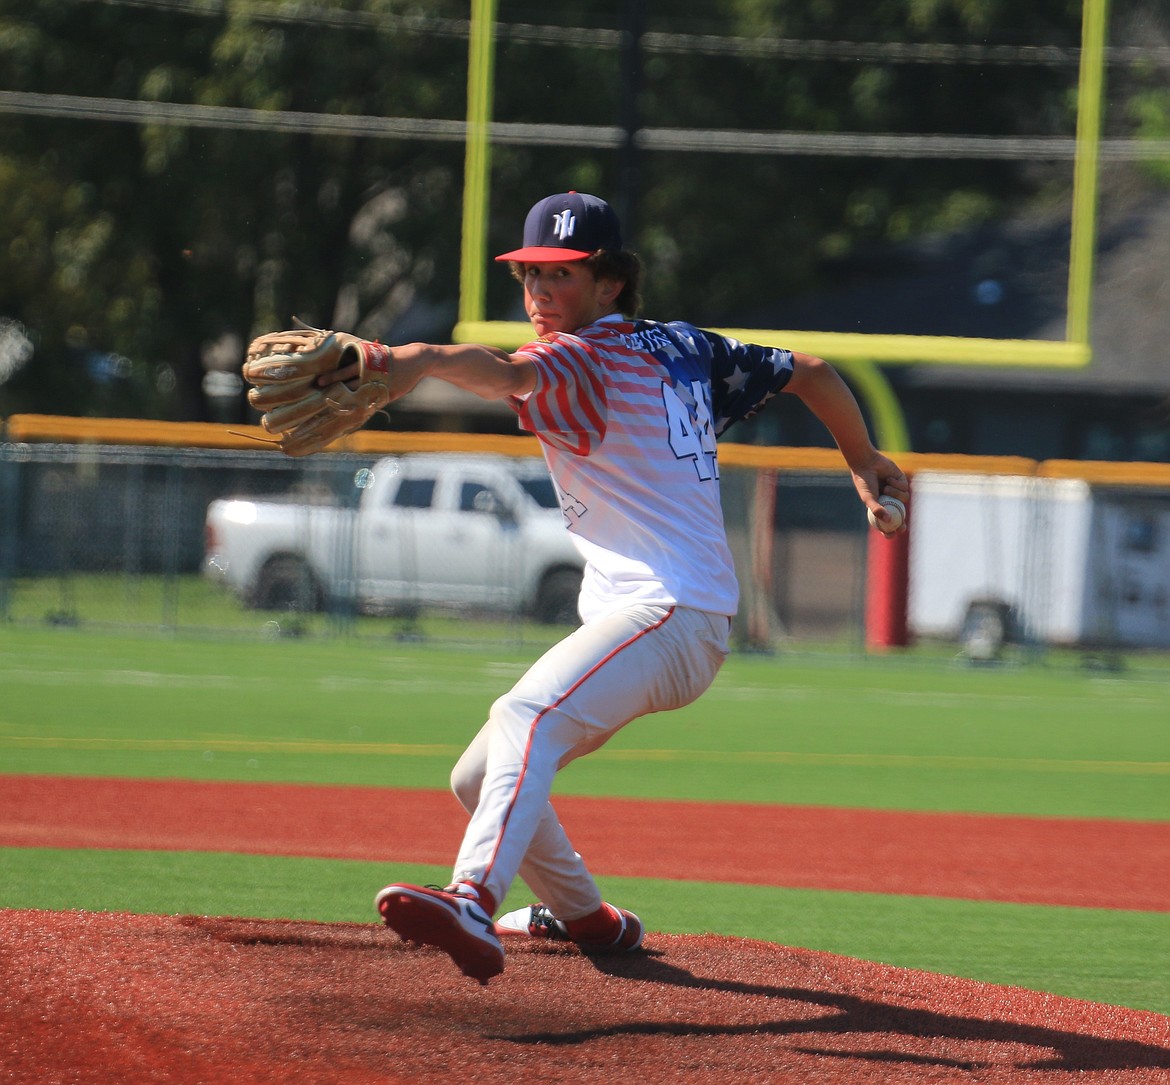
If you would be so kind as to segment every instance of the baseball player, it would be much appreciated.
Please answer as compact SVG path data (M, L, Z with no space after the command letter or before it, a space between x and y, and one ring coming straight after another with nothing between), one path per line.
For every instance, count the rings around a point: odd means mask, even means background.
M685 323L637 319L640 263L623 245L618 218L604 199L571 191L540 200L526 218L522 247L499 256L521 283L535 338L512 354L486 346L416 344L391 348L381 381L394 401L428 376L512 405L522 427L538 436L571 533L586 562L579 607L583 625L549 651L491 709L487 721L452 771L452 787L471 817L447 888L389 884L375 897L382 920L405 939L442 948L463 973L484 983L504 969L504 934L572 942L588 953L637 951L643 942L643 923L634 913L603 901L595 881L567 837L549 800L554 775L562 766L598 748L638 716L686 705L706 691L727 655L738 588L721 513L717 438L781 391L798 395L833 434L863 503L885 522L880 496L908 497L908 481L897 465L874 448L853 395L833 368L818 358L783 349L744 344ZM517 874L531 887L540 902L492 921Z

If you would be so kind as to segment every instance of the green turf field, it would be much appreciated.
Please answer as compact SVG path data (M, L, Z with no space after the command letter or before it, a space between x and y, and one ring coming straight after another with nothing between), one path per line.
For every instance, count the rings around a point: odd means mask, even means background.
M604 749L570 767L559 779L558 791L580 794L1156 820L1170 820L1170 670L1154 659L1123 672L1086 670L1069 660L1043 665L972 668L934 654L872 658L780 654L733 656L708 695L687 710L639 720ZM452 762L482 721L489 703L519 675L537 648L402 643L393 640L217 639L7 626L0 633L0 772L332 783L444 789ZM1027 906L903 897L621 880L621 902L654 915L656 930L714 930L1170 1013L1170 914ZM184 911L369 921L371 892L385 872L375 864L225 855L0 849L0 906ZM394 877L442 882L448 870L395 868Z

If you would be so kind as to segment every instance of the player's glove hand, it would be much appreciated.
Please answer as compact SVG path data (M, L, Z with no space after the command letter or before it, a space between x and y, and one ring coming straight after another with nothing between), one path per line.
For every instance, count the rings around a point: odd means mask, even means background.
M389 348L347 333L312 328L293 318L296 328L261 335L250 343L242 370L245 381L253 386L248 393L249 403L262 413L261 425L279 438L275 443L289 456L303 456L318 452L339 438L358 429L389 402L390 395L386 384L391 356Z

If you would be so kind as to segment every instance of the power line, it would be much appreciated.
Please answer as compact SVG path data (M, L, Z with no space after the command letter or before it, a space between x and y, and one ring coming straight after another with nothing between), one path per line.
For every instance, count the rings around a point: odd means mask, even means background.
M465 139L466 125L464 121L412 118L394 118L266 110L250 108L22 92L0 91L0 112L78 120L153 124L201 128L270 131L280 133L313 134L365 137L423 139L460 142Z
M77 120L348 137L463 142L466 137L466 122L454 120L313 113L7 91L0 91L0 113ZM635 144L648 151L703 152L765 155L1006 160L1072 160L1077 146L1072 137L786 132L668 128L642 128L635 133ZM523 146L571 146L607 149L620 147L625 133L619 126L558 125L493 122L490 133L493 143ZM1098 150L1103 160L1128 161L1170 158L1170 140L1103 139Z
M380 29L397 32L466 39L470 32L469 20L425 15L401 15L389 12L379 13L348 10L294 1L285 3L253 5L246 13L253 22L305 26L314 26L361 30ZM73 0L77 3L94 3L112 7L125 7L207 17L220 17L229 14L226 0ZM237 5L232 12L240 12L241 6Z
M995 160L1074 160L1077 141L1071 137L1028 137L921 134L766 132L727 130L645 129L635 134L635 141L646 150L848 157ZM1153 141L1114 139L1099 142L1100 158L1113 161L1130 161L1170 157L1170 140Z
M874 42L709 35L651 31L641 35L640 47L649 54L727 56L754 59L817 60L861 63L1040 66L1070 68L1079 65L1080 46L921 42ZM370 30L465 39L470 35L470 21L437 16L342 10L318 4L290 2L251 7L247 15L256 22L284 25ZM623 30L613 29L498 22L495 33L499 41L519 44L572 46L616 50L622 46ZM227 11L225 0L74 0L80 3L163 11L209 17L223 16ZM1141 62L1160 68L1170 68L1170 46L1110 46L1106 48L1106 63L1123 66Z

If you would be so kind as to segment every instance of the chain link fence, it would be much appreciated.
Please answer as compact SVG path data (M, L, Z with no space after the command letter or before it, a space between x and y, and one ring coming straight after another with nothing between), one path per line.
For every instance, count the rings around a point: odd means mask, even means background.
M550 604L538 613L533 600L510 590L509 583L539 558L499 500L463 483L463 505L443 523L470 562L495 545L497 555L463 574L473 581L447 589L422 574L428 543L422 525L426 511L418 507L382 541L387 564L400 564L394 605L369 605L369 570L354 576L359 550L374 546L372 533L358 529L364 492L391 461L372 455L336 454L296 460L256 451L52 443L11 443L0 446L0 618L9 623L130 626L168 630L240 631L271 635L434 635L545 639L567 615ZM761 648L786 637L861 642L864 577L864 520L847 479L730 467L722 472L729 534L745 592L738 623L740 643ZM234 590L215 563L224 560L208 535L209 510L218 502L219 514L262 520L280 507L286 537L267 559L267 575ZM298 568L310 575L316 590L299 593L277 578L278 565L288 579ZM523 465L523 484L534 493L545 471L537 458ZM264 524L234 524L249 546ZM400 503L419 504L418 494L402 496ZM562 596L569 586L563 570L559 582ZM300 551L313 557L299 564Z
M539 458L437 452L394 456L340 453L298 460L257 451L70 443L0 444L0 621L10 623L287 635L417 637L533 642L556 640L572 622L581 564L560 523L559 507ZM1013 642L1030 648L1063 645L1095 651L1170 649L1170 490L1163 485L1101 485L1081 479L921 471L914 476L906 605L911 640L955 645L973 657L996 658ZM870 531L846 473L738 466L721 469L725 514L742 590L735 635L740 648L764 650L797 644L865 652L873 548L889 545ZM447 462L464 464L458 473L433 466ZM544 517L537 532L525 517Z

